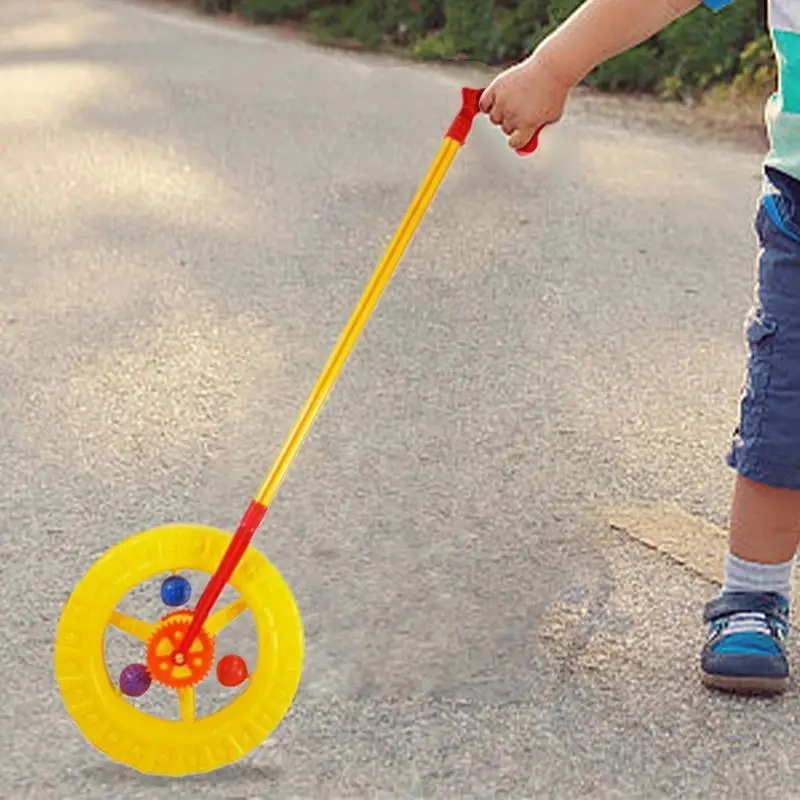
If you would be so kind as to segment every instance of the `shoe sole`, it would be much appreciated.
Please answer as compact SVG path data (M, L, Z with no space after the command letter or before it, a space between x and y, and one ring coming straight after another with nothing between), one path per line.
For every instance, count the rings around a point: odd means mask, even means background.
M735 676L713 675L702 672L701 676L702 682L706 687L730 693L757 695L774 695L784 693L788 687L789 677L769 677Z

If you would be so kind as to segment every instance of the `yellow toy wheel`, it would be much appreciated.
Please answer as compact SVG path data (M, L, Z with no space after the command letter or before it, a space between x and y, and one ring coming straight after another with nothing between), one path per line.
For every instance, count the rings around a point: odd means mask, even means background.
M112 759L147 774L178 776L208 772L240 760L272 733L289 709L299 686L303 657L303 634L301 618L290 590L273 565L259 552L249 547L228 583L239 593L238 599L210 615L203 629L206 652L222 629L248 608L254 619L258 642L258 659L245 688L229 705L204 717L196 718L194 686L189 679L177 688L180 720L161 719L145 713L127 700L108 673L104 644L108 626L124 631L151 649L174 633L175 626L190 617L191 612L174 612L155 624L119 612L116 607L134 588L163 573L185 570L214 573L231 540L231 534L208 527L191 525L169 525L138 534L113 547L92 566L67 601L58 625L55 648L55 672L67 711L88 741Z

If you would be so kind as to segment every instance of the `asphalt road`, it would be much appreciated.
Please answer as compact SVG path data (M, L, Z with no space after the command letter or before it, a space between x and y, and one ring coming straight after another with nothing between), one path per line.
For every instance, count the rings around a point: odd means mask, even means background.
M249 759L211 776L177 781L147 778L108 761L88 746L63 710L51 667L56 621L70 590L101 552L135 531L178 519L232 528L267 470L458 107L460 85L479 76L321 51L282 37L100 0L8 0L0 5L0 487L0 535L3 542L0 713L0 795L5 798L324 797L799 797L798 691L772 702L710 696L696 682L700 608L715 585L607 524L609 507L663 501L722 526L732 479L722 459L735 411L743 361L741 323L750 299L759 154L660 134L591 112L578 98L534 158L518 160L483 120L458 159L283 487L256 544L286 575L304 615L308 655L298 701L277 733Z

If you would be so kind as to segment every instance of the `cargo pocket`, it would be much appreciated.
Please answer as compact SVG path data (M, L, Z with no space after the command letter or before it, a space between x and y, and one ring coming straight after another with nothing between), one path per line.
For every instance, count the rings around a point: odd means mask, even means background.
M760 309L753 309L748 316L745 325L745 330L748 349L748 361L747 374L742 399L740 435L742 439L747 440L759 437L761 431L768 397L774 341L777 330L777 323Z
M769 167L766 170L767 179L771 189L767 191L763 199L762 207L766 209L771 222L775 229L794 242L800 242L800 181Z

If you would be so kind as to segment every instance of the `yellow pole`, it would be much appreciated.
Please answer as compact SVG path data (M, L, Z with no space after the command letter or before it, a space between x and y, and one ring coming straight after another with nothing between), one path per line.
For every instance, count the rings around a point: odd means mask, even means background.
M448 131L438 153L352 315L274 464L241 520L231 542L198 601L188 630L177 651L178 655L186 656L194 640L206 621L217 599L245 553L251 539L262 520L294 456L326 399L358 337L381 296L422 218L460 148L465 142L479 107L480 90L464 88L462 92L463 106Z
M292 460L330 392L358 338L384 290L455 157L461 145L454 139L446 137L425 178L410 205L395 235L386 250L371 279L288 437L272 468L255 496L255 502L264 507L269 507Z

